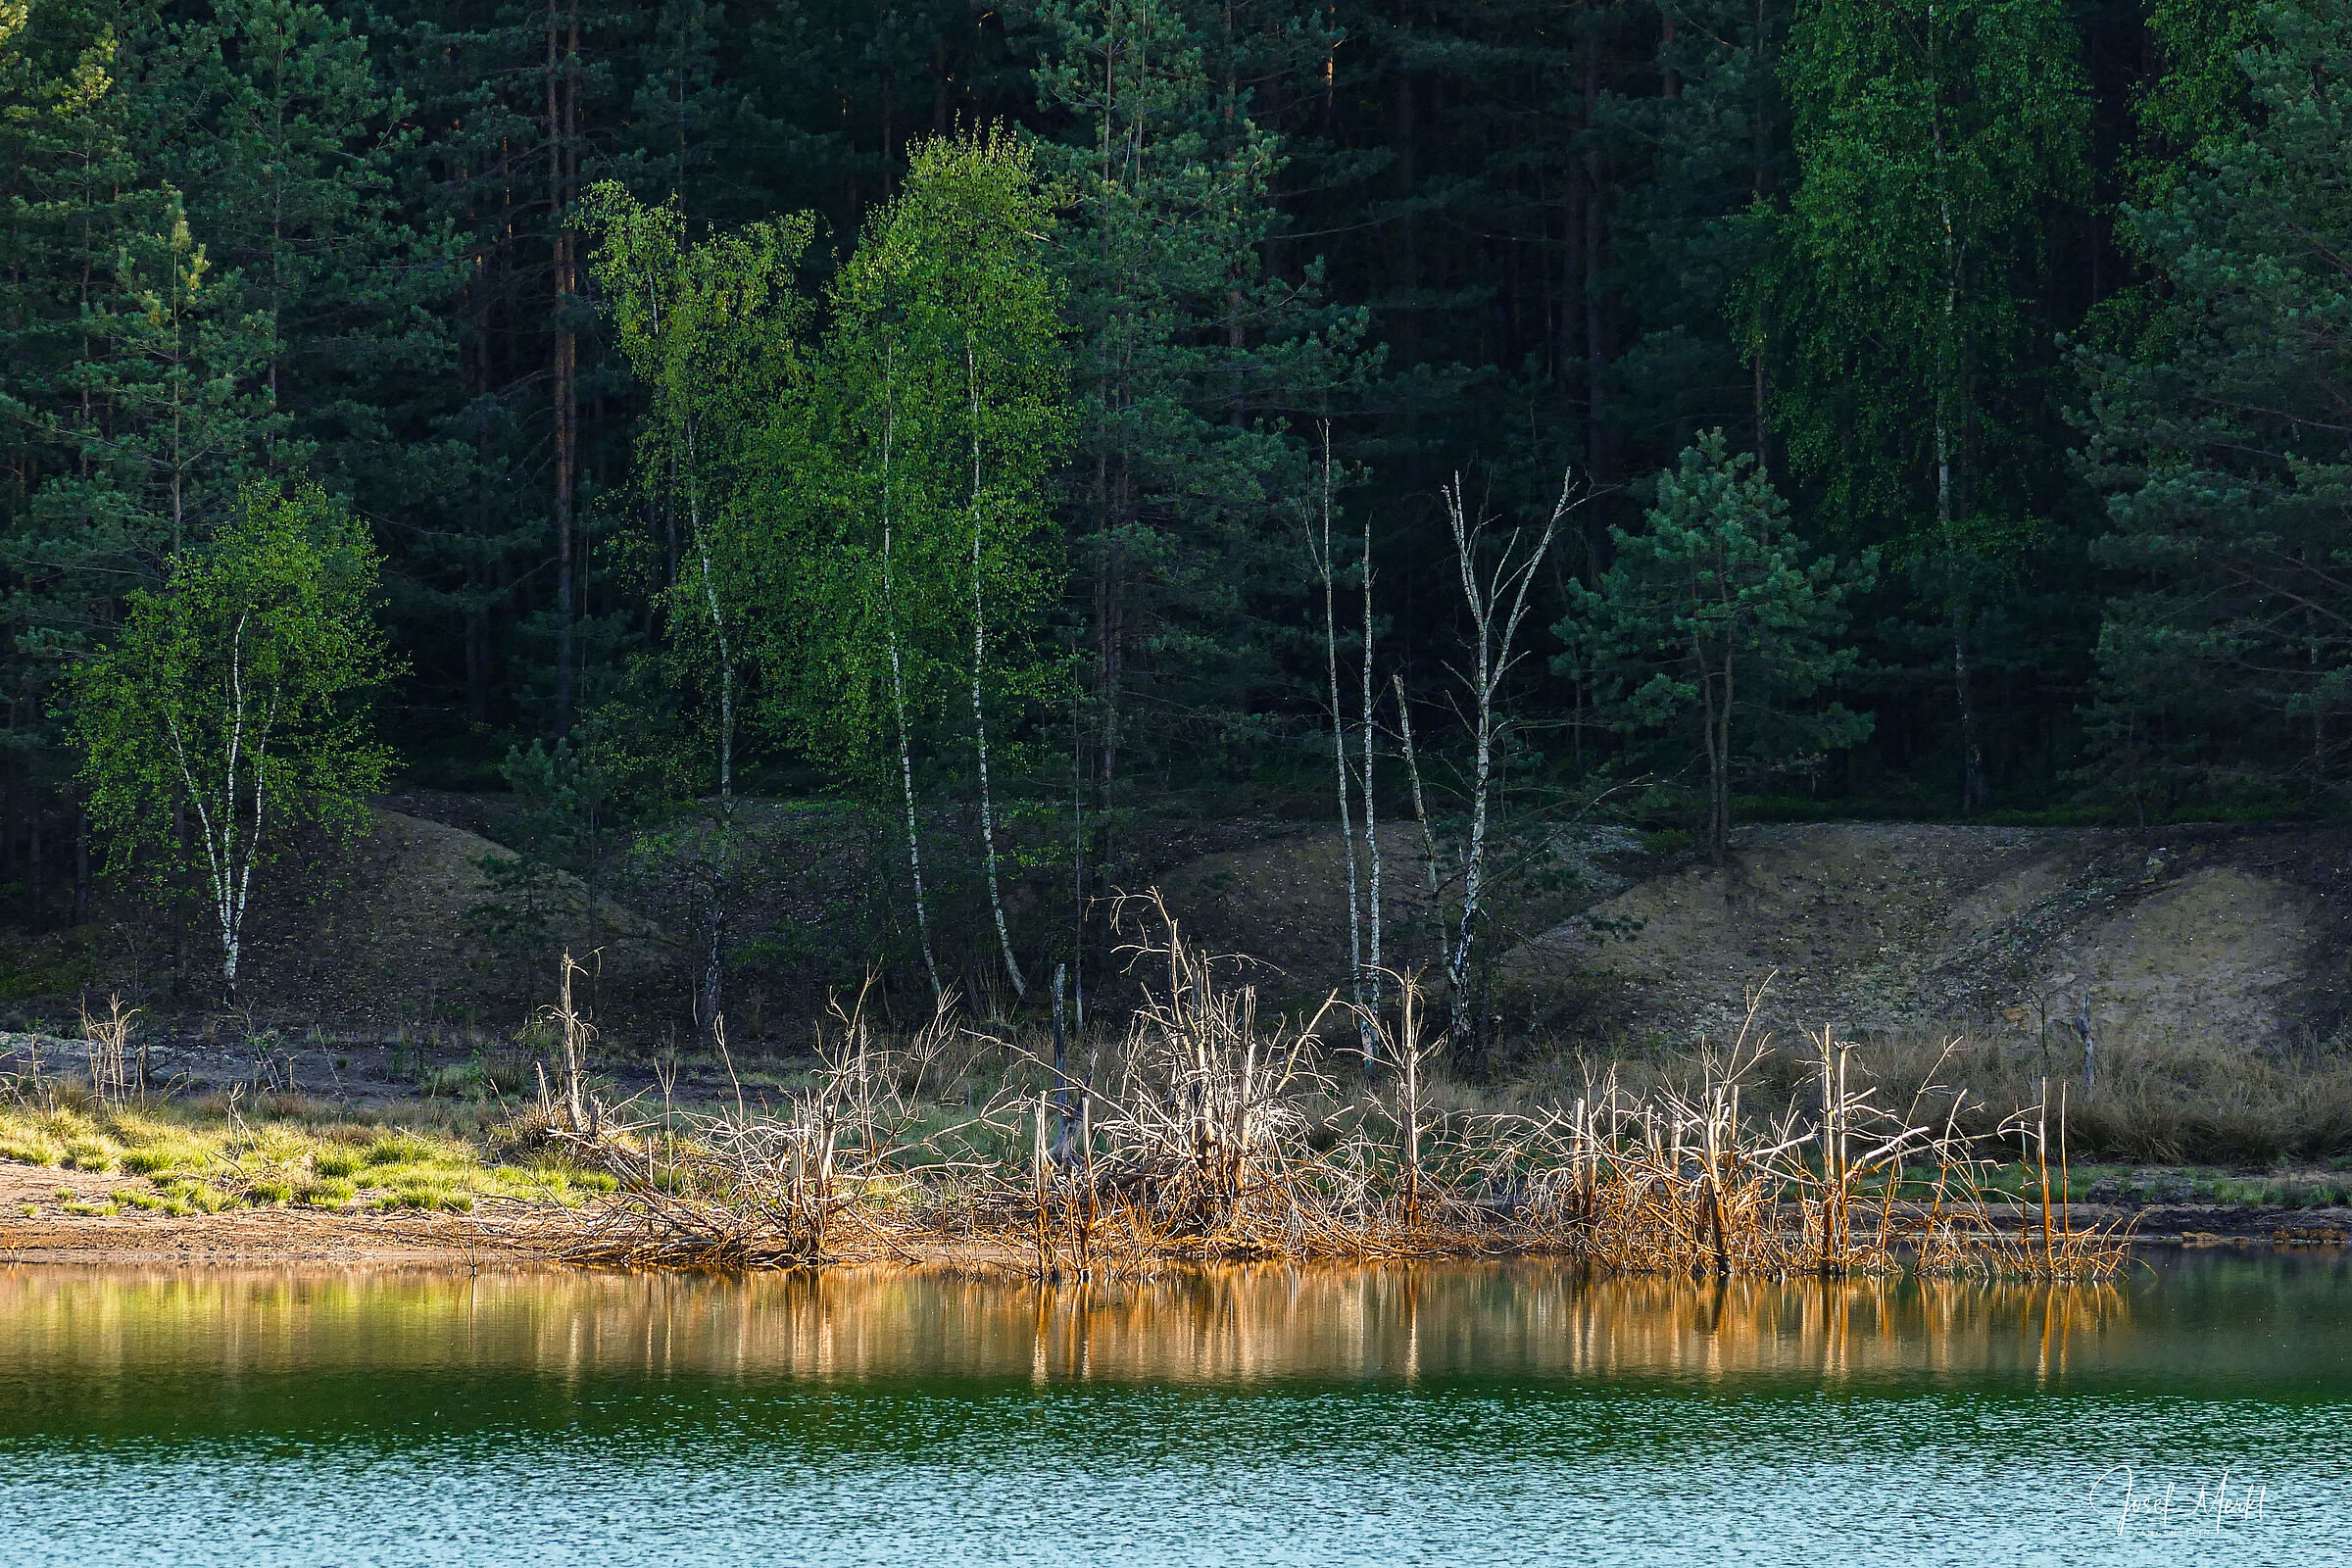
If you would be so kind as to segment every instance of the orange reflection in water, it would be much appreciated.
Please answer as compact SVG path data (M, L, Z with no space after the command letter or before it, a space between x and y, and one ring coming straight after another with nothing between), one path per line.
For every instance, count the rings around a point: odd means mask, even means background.
M1987 1374L2045 1379L2128 1355L2132 1328L2125 1295L2113 1287L1991 1286L1951 1281L1724 1282L1591 1277L1571 1267L1501 1263L1362 1268L1224 1267L1133 1282L1054 1286L884 1268L724 1278L551 1271L209 1271L20 1267L0 1271L0 1374L129 1374L160 1365L291 1373L308 1367L500 1369L564 1377L680 1374L842 1381L918 1377L1190 1384L1459 1377L1542 1380L1658 1378L1702 1382L1792 1378L1832 1382Z

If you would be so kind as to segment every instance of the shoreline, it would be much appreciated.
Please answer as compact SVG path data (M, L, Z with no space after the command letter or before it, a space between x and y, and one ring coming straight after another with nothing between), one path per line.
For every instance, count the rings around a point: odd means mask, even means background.
M238 1266L570 1266L560 1254L581 1232L582 1209L510 1200L485 1200L471 1212L272 1205L178 1215L138 1211L102 1215L64 1212L57 1194L68 1189L93 1197L120 1184L120 1178L0 1163L0 1264ZM2135 1220L2130 1240L2134 1249L2231 1246L2336 1251L2352 1244L2352 1209L2167 1204L2140 1208L2076 1203L2070 1217L2077 1228ZM903 1239L898 1248L853 1247L815 1267L961 1268L985 1273L1029 1272L1032 1253L999 1239ZM1992 1213L2032 1229L2039 1218L2034 1207L1994 1203ZM1499 1250L1462 1253L1464 1261L1513 1255ZM1390 1260L1415 1264L1451 1259L1414 1256Z

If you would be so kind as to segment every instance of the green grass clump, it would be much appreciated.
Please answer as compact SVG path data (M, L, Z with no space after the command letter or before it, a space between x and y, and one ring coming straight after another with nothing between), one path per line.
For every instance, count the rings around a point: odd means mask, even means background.
M416 1184L403 1186L378 1196L370 1205L378 1211L411 1210L467 1212L474 1206L471 1194L444 1186Z
M200 1172L213 1164L221 1140L220 1134L207 1136L188 1127L135 1112L122 1111L111 1117L106 1131L122 1150L122 1168L134 1174L155 1175L177 1171Z
M433 1162L441 1151L434 1143L418 1135L403 1130L396 1130L376 1138L367 1149L363 1157L366 1164L371 1166L386 1166Z
M0 968L0 1002L16 1002L45 996L68 996L92 978L94 971L85 963L69 961L42 965Z
M541 1150L526 1163L491 1163L484 1148L437 1131L331 1120L335 1107L295 1096L265 1097L232 1123L220 1097L188 1103L114 1107L73 1098L60 1088L48 1103L0 1104L0 1160L46 1167L61 1166L144 1177L155 1191L115 1206L177 1214L218 1211L233 1204L302 1203L337 1208L369 1194L384 1207L466 1212L485 1194L571 1204L585 1192L613 1190L610 1174L582 1170L560 1155ZM518 1157L521 1140L494 1141L510 1160Z
M209 1183L181 1178L165 1186L162 1195L164 1212L179 1215L194 1212L215 1213L236 1205L237 1200L229 1194Z
M62 1159L64 1152L62 1146L39 1132L0 1132L0 1160L45 1168L56 1166Z

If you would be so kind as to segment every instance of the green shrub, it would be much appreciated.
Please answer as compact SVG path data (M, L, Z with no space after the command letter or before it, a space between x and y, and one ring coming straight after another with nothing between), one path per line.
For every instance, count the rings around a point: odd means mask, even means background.
M55 964L0 969L0 1003L18 1002L39 997L70 995L96 976L86 964L65 962Z

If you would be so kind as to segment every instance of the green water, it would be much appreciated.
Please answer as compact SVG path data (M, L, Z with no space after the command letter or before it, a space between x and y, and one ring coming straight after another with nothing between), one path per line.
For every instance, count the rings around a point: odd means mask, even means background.
M2352 1263L2312 1256L2169 1255L2114 1290L1595 1282L1553 1266L1224 1271L1130 1286L1052 1289L886 1273L723 1280L533 1273L0 1269L0 1564L651 1563L1491 1564L2352 1563Z

